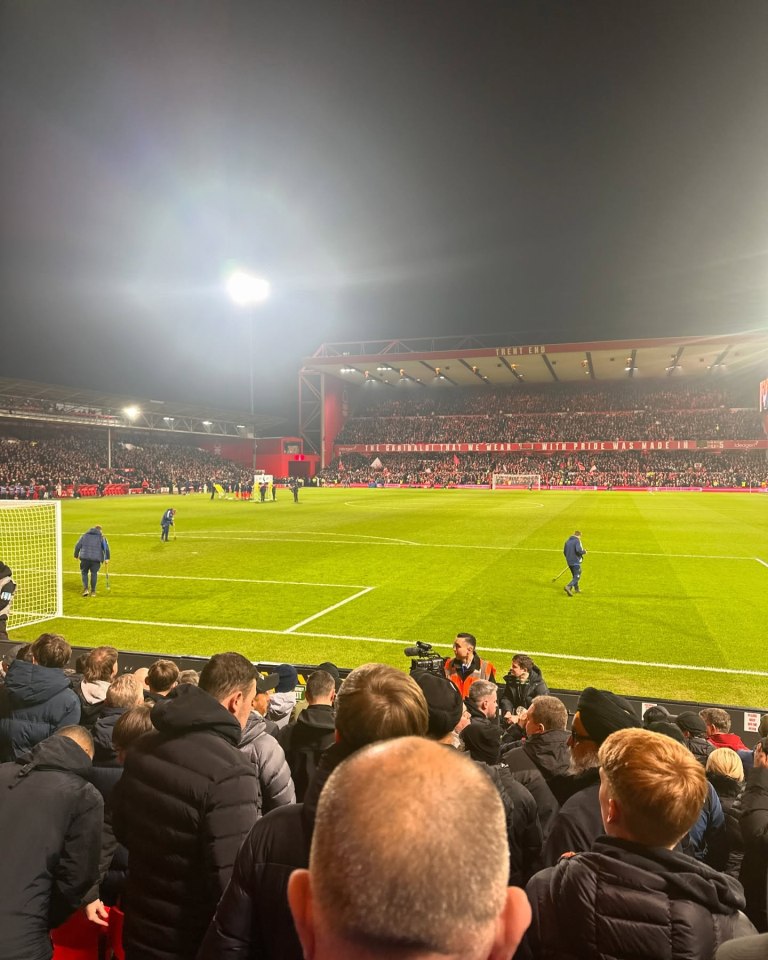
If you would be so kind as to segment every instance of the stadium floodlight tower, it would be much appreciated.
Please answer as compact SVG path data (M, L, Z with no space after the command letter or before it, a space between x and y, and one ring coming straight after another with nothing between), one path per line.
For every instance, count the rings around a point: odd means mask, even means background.
M242 270L235 270L229 276L226 283L227 291L232 302L238 306L254 308L268 300L271 293L270 283L265 279ZM254 416L254 370L253 365L254 343L255 309L250 311L250 338L249 361L250 383L250 413Z

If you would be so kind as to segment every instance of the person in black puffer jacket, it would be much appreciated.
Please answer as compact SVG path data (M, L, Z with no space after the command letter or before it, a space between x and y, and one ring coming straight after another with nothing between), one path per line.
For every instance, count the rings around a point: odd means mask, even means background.
M745 789L743 764L738 754L729 748L718 748L709 755L706 766L707 778L719 797L725 819L726 831L726 853L727 859L724 869L727 874L738 879L743 858L744 849L738 815L734 812L734 806Z
M3 859L0 871L0 960L47 960L53 955L49 931L63 923L79 907L86 892L97 877L101 842L103 802L97 790L83 778L90 768L93 747L90 735L81 727L69 726L38 744L23 759L0 766L0 819L3 824Z
M549 694L549 689L543 678L540 670L529 656L522 654L513 656L509 672L504 676L505 686L500 699L500 710L503 722L507 725L506 740L520 740L524 735L524 724L526 712L535 697Z
M682 732L686 742L685 744L689 750L704 767L708 757L715 748L706 738L706 724L699 714L693 711L684 711L675 718L675 722Z
M537 960L601 960L630 956L635 960L652 960L674 956L675 960L701 960L712 957L722 942L750 934L755 930L743 912L745 900L741 886L732 878L673 849L697 819L708 789L704 771L684 746L663 735L640 729L625 729L609 735L599 750L601 769L600 806L607 836L598 837L589 851L567 857L533 877L526 889L534 915L525 946Z
M514 771L526 769L538 770L546 780L567 774L570 766L571 756L568 746L569 734L567 730L568 713L566 707L558 698L550 696L541 696L534 699L528 709L524 728L526 736L525 742L505 751L502 745L503 761Z
M152 708L151 717L155 730L136 741L126 753L123 773L111 794L113 826L116 838L129 850L129 870L125 896L125 924L123 938L127 956L144 960L189 960L195 953L229 878L240 844L257 819L260 801L257 772L237 748L256 690L255 667L237 652L214 655L201 672L199 687L186 684L175 688L172 695Z
M768 753L762 748L766 742L765 738L757 744L754 754L754 768L748 773L744 792L732 809L735 815L739 817L744 847L744 856L739 878L744 889L747 901L747 914L761 933L768 932Z

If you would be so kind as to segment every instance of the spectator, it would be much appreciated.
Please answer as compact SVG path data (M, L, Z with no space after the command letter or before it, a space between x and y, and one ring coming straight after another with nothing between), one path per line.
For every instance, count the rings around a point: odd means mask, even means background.
M768 933L768 755L764 748L766 741L761 740L754 751L754 766L747 777L744 793L732 810L739 816L744 850L744 856L740 873L740 880L746 895L746 912L760 933Z
M682 745L650 731L624 728L606 738L599 750L600 776L599 802L607 836L594 841L590 850L565 858L535 876L526 887L534 916L527 941L536 960L633 956L637 960L657 960L661 957L711 958L720 942L751 933L751 925L742 912L745 900L738 882L674 849L698 816L708 790L703 769Z
M650 705L643 713L643 727L648 730L653 722L667 722L674 721L675 718L671 716L668 710L663 705Z
M274 736L268 735L267 722L262 714L253 707L258 695L268 693L279 681L278 673L274 673L266 677L256 676L256 692L248 720L242 734L238 749L255 767L259 780L261 799L261 812L266 813L279 806L295 803L296 795L290 769L283 749Z
M93 728L94 748L94 763L106 763L116 759L116 752L113 745L113 731L120 717L130 708L144 703L143 692L135 677L130 674L122 674L114 679L107 691L101 713Z
M568 712L562 701L555 697L541 694L535 698L527 709L525 728L526 739L520 747L506 751L504 758L505 762L513 771L525 769L537 769L546 780L567 774L570 764L570 753L568 747L569 734L566 729L568 717Z
M166 659L159 659L152 663L148 670L146 679L148 691L144 698L158 704L166 699L169 693L178 684L180 672L176 663Z
M747 751L748 749L741 739L735 734L730 732L731 726L731 718L728 712L720 708L706 708L700 711L700 716L705 721L707 738L713 747L728 747L737 751L742 750Z
M80 723L91 731L100 716L107 692L118 671L118 650L111 646L101 646L89 651L85 661L82 675L71 683L80 700L81 716Z
M298 675L295 667L289 664L284 663L277 666L276 671L279 677L279 682L270 698L267 716L280 729L284 728L288 723L293 709L296 704L296 687L298 683Z
M706 738L707 730L706 724L699 714L693 711L684 711L678 715L675 721L682 732L685 739L685 744L692 754L705 767L707 759L715 748Z
M16 644L7 648L0 662L0 686L4 684L7 672L12 662L18 657L23 660L22 652L29 649L30 644Z
M500 730L497 723L498 703L498 688L494 681L477 680L470 687L465 699L465 703L469 711L472 723L478 722L487 725L492 725L497 742L500 737Z
M105 807L98 880L84 898L86 917L99 926L108 927L108 913L104 905L114 905L121 900L128 872L128 850L116 841L113 830L110 803L111 792L121 776L127 748L140 737L152 730L151 715L152 704L135 703L137 686L131 677L124 675L114 683L127 679L132 681L134 689L134 703L124 710L110 729L112 739L109 745L109 756L99 761L95 760L88 774L89 781L97 788L105 803ZM126 683L117 688L127 695L131 690Z
M49 932L64 922L80 905L86 892L97 877L102 825L103 803L98 791L83 778L91 764L93 746L90 734L81 726L67 726L35 745L26 759L0 766L0 820L3 824L3 866L0 872L0 957L4 960L44 960L53 956Z
M463 633L457 634L453 644L454 658L450 658L445 661L445 672L448 679L454 682L465 699L472 684L479 680L489 681L495 683L495 666L489 661L483 660L476 654L476 640L473 634Z
M540 670L528 655L519 654L513 657L509 671L504 677L505 687L501 696L500 705L502 719L509 728L509 736L515 740L522 739L527 709L535 697L548 694L549 690L543 678Z
M80 703L76 693L70 688L70 681L64 670L71 657L71 647L63 637L57 634L43 633L31 647L32 662L16 658L8 669L5 683L0 690L0 760L15 760L38 743L46 739L60 728L77 724L80 718Z
M768 953L768 933L752 936L748 936L728 941L719 947L715 956L715 960L764 960Z
M424 736L428 727L428 710L424 696L414 680L395 668L379 664L366 664L351 671L340 689L336 702L337 742L323 754L322 761L302 804L280 807L258 821L240 848L231 880L220 902L197 959L212 960L235 955L243 957L279 956L284 960L302 960L302 952L286 902L288 879L293 869L307 867L317 802L325 782L336 767L354 752L371 743L403 736Z
M186 683L191 684L196 686L199 685L199 671L192 669L186 669L188 670L183 670L179 673L178 682L179 685Z
M456 754L414 737L364 749L333 773L320 800L308 870L296 870L291 877L287 895L305 955L320 960L350 960L364 956L419 960L436 956L472 960L509 958L515 951L529 920L529 908L517 889L507 887L507 856L502 846L490 843L479 852L475 844L445 844L445 823L482 823L487 836L498 835L505 825L498 797L480 773ZM462 880L461 922L456 922L456 877ZM416 907L429 889L429 906Z
M726 826L727 860L724 869L731 876L738 879L743 858L743 845L739 820L734 811L734 805L744 792L744 771L741 759L735 751L727 748L718 748L711 753L707 760L706 769L707 779L716 791L724 814Z
M154 731L136 741L126 755L123 774L112 794L114 835L129 849L129 876L125 894L124 942L127 956L163 960L193 957L230 875L237 850L258 815L259 791L256 771L237 749L256 689L255 670L249 661L237 653L220 653L211 658L201 673L199 688L186 684L151 710Z
M562 805L544 847L543 862L552 866L563 853L589 850L597 837L603 833L603 827L598 794L600 785L598 752L601 745L611 733L627 728L639 727L640 723L628 701L608 691L587 687L579 698L568 743L571 753L570 775L566 777L554 777L549 780L550 789Z
M11 608L16 585L13 580L11 568L7 564L0 562L0 642L9 642L7 630L8 618ZM0 667L0 676L4 673Z
M336 695L334 676L318 668L309 676L305 690L306 707L299 714L296 722L289 724L279 732L278 741L284 750L296 790L296 800L302 802L308 786L318 766L321 754L335 741L335 722L333 705Z

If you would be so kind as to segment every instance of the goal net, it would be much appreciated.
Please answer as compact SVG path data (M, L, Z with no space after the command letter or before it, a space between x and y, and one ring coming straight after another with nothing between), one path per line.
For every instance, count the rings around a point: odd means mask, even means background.
M10 566L17 587L8 618L8 630L63 616L61 532L61 505L59 501L26 502L22 501L0 501L0 560Z
M492 489L533 489L540 490L541 484L541 478L539 474L524 474L494 473L492 476Z

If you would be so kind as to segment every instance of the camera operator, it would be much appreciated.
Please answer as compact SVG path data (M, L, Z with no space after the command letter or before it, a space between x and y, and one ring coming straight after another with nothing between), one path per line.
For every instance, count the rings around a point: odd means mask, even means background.
M476 638L471 634L462 632L457 634L453 644L454 658L447 659L444 665L446 677L457 686L463 698L467 697L470 687L478 680L485 680L495 683L495 666L489 661L483 660L476 654Z

